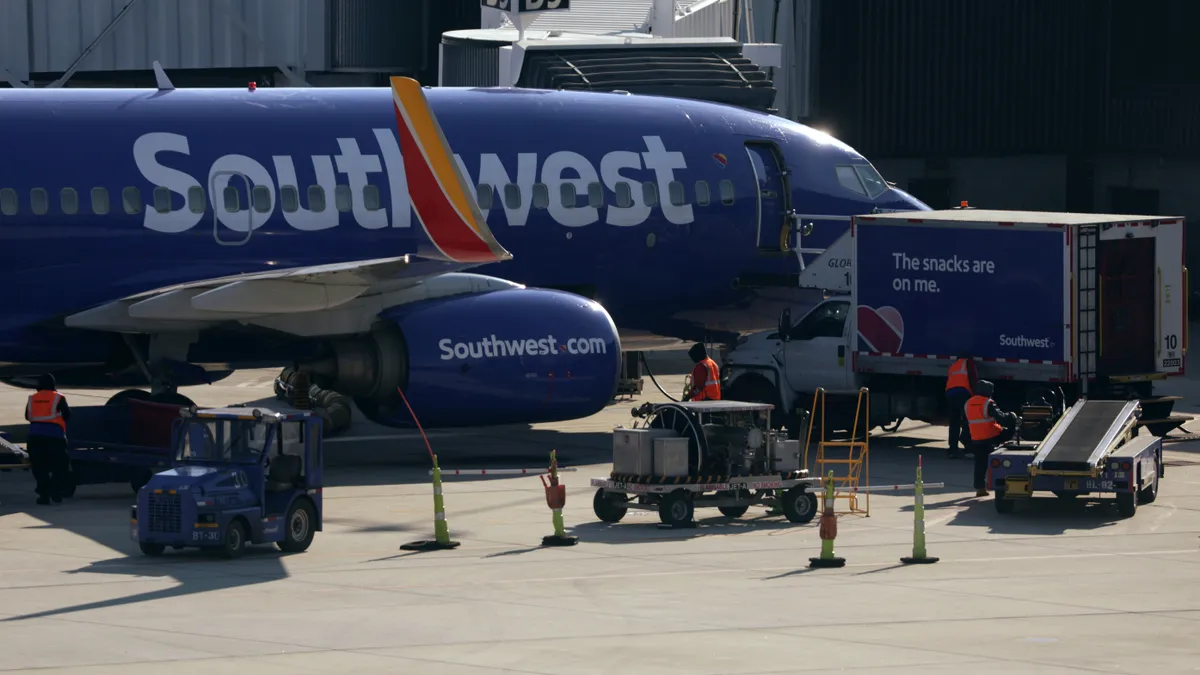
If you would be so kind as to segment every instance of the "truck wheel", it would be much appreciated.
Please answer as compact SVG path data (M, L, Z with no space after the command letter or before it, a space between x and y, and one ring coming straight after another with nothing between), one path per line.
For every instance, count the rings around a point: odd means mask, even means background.
M226 558L233 559L241 557L245 551L247 535L246 528L240 519L235 519L229 523L226 529L225 535L222 542L222 553Z
M730 388L728 396L722 396L728 400L770 404L775 406L771 419L771 425L773 429L778 430L786 424L788 415L782 413L778 390L764 377L757 375L747 375L737 379Z
M1116 501L1119 513L1124 518L1134 517L1137 509L1137 493L1133 492L1122 492L1116 494Z
M627 512L627 508L622 504L609 497L603 488L597 490L593 500L593 508L596 515L601 521L609 523L616 523L621 521Z
M1136 502L1146 504L1152 503L1156 500L1159 480L1159 473L1156 462L1156 470L1151 484L1145 488L1138 491Z
M155 543L139 542L139 547L143 554L154 557L161 556L165 550L165 545Z
M1009 514L1013 512L1015 505L1014 501L1006 499L1006 491L997 487L994 491L994 502L997 513L1004 514Z
M292 553L302 552L308 549L313 539L315 532L313 525L315 518L315 513L311 503L306 499L298 499L293 503L286 516L284 526L284 539L276 544L279 549L285 552Z
M659 506L659 515L662 523L674 527L684 526L692 522L694 511L694 505L690 495L686 490L678 489L663 496Z
M783 511L786 518L792 523L805 524L811 522L816 516L818 509L818 499L815 493L810 492L803 486L794 486L783 493L780 499L780 507Z

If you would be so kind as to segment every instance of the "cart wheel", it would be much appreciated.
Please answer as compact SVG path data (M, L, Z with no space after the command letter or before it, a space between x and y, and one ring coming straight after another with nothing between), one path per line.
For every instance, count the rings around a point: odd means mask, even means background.
M596 515L602 522L615 523L620 522L627 513L627 508L610 497L602 487L596 493L593 500L593 508Z
M1137 493L1133 492L1116 493L1116 501L1119 513L1124 518L1129 518L1135 516L1138 504Z
M738 518L745 514L748 510L750 506L721 506L717 508L721 514L729 518Z
M717 507L721 514L729 518L738 518L745 514L749 509L749 505L743 506L721 506ZM734 497L737 494L733 491L719 491L716 496L724 498Z
M1137 497L1137 502L1145 504L1153 503L1156 500L1159 480L1160 472L1157 468L1156 462L1156 469L1153 481L1149 486L1139 491Z
M690 493L685 490L678 489L663 496L662 500L659 506L659 515L662 523L674 527L684 526L692 522L694 511L694 506Z
M999 514L1008 514L1013 512L1015 505L1013 501L1005 498L1006 491L1002 489L998 488L994 490L995 509Z
M162 544L141 542L143 543L139 543L139 547L143 554L154 557L161 556L165 550L165 546Z
M235 519L228 524L222 544L222 554L227 558L233 559L241 557L245 551L246 541L247 535L245 526L240 519Z
M284 524L285 530L284 539L276 544L281 551L291 553L303 552L308 549L313 539L315 532L313 526L315 515L313 507L306 497L296 500L287 513Z
M818 506L818 499L816 494L807 491L806 487L798 485L788 489L780 498L779 506L783 511L786 518L793 523L803 524L811 522L817 514Z

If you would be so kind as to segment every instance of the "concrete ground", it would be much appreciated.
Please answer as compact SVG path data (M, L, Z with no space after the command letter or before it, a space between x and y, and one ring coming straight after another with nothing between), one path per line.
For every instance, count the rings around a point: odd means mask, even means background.
M394 673L449 674L738 673L1175 673L1200 671L1200 442L1169 442L1167 471L1158 500L1122 521L1113 506L1043 499L1008 516L997 515L990 500L973 498L970 460L945 460L942 429L907 423L896 433L872 437L871 483L910 483L920 454L927 481L947 484L926 494L929 553L942 559L935 565L903 567L898 559L912 551L912 492L872 496L869 517L840 517L836 549L846 568L809 571L806 562L820 551L817 524L791 525L758 509L735 521L701 509L696 530L661 531L655 514L632 512L620 525L602 525L592 513L588 479L608 473L609 430L629 421L630 402L622 402L589 419L570 423L430 434L445 468L544 466L550 448L579 472L567 474L566 528L581 541L571 548L539 548L540 538L553 530L537 477L446 479L448 525L459 549L416 554L397 550L405 542L432 537L433 518L425 450L416 436L363 425L330 445L325 527L307 553L287 556L263 546L232 562L188 550L145 559L128 537L129 486L86 486L61 507L37 507L28 472L0 473L0 671L136 675L142 673ZM185 392L203 406L268 397L274 372L254 371ZM0 424L18 422L25 392L1 390ZM66 392L73 404L102 403L109 392ZM680 374L660 378L674 396L683 385ZM1176 410L1198 413L1190 396ZM646 379L647 399L664 400Z

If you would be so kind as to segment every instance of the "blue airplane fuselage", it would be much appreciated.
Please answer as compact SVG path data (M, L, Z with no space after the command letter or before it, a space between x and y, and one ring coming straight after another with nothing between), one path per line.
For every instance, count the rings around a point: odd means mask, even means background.
M173 284L258 271L404 255L429 246L410 204L389 89L305 89L237 90L9 90L0 94L0 280L6 290L0 305L0 375L37 368L105 363L114 350L112 335L63 327L62 318L104 303ZM798 254L760 251L777 247L786 209L817 217L803 247L825 248L847 229L842 217L878 209L907 210L928 208L903 192L888 187L871 198L840 183L837 166L870 165L859 153L823 134L774 116L704 102L614 94L446 88L425 91L450 147L473 185L482 185L478 199L492 231L514 259L469 270L533 286L565 289L591 296L610 312L627 350L772 327L774 315L747 313L763 290L737 284L737 279L799 273ZM209 360L230 368L242 364L236 343ZM786 177L764 164L773 145L786 168ZM226 186L235 186L237 211L228 208ZM323 193L325 210L313 208Z

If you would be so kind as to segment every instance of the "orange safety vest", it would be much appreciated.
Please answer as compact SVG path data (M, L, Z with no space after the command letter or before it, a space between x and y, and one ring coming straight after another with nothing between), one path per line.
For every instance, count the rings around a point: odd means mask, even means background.
M49 390L40 390L28 397L27 408L28 419L32 423L49 423L59 425L66 433L66 422L58 411L58 404L62 397L57 391Z
M947 391L956 388L962 388L970 392L972 391L968 372L967 361L964 359L958 359L950 366L948 377L945 388Z
M973 441L985 441L1000 435L1003 431L1003 427L987 414L988 406L992 401L990 398L975 394L965 405L965 414L969 424L970 436Z
M715 361L708 356L699 363L705 367L707 372L706 380L702 383L698 382L692 382L693 390L698 390L698 392L691 400L695 401L708 400L721 400L720 381L719 369Z

